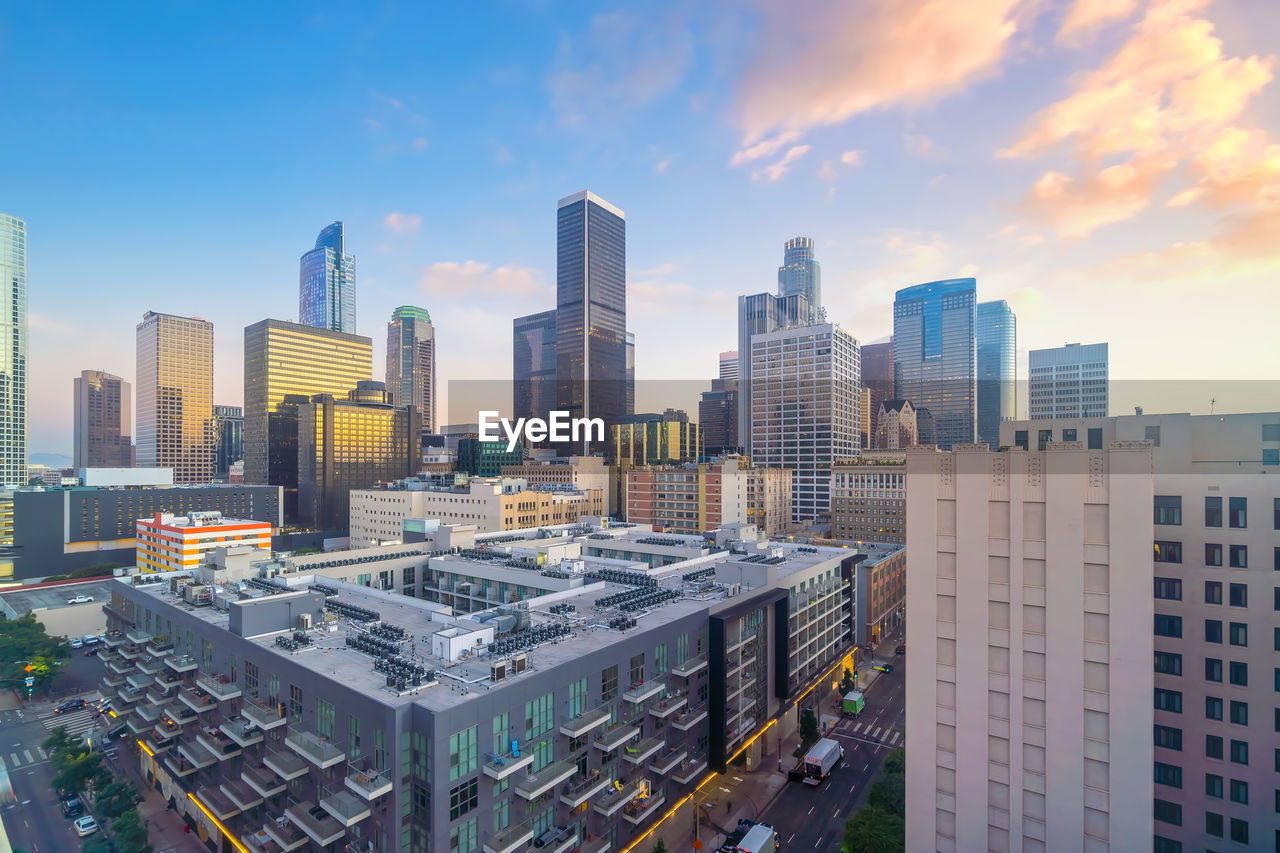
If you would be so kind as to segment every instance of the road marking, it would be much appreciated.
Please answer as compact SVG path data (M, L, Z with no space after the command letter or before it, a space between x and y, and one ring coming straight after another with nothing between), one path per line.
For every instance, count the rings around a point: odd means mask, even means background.
M899 732L895 731L893 735L892 744L896 745L899 740L901 736Z
M861 729L862 725L862 723L858 723L853 727L852 731L855 735Z
M795 833L792 833L790 837L788 839L788 844L789 844L793 841L795 837Z
M815 807L813 806L812 805L808 812L809 815L812 815L813 812Z
M868 770L870 765L869 761L866 765L865 763L863 770L864 772Z
M853 784L850 789L850 790L851 795L854 791L856 786L856 782L854 786Z
M34 763L34 759L30 750L24 750L24 755L28 763Z
M42 759L47 759L48 755L46 751L43 747L38 747L38 751Z
M877 727L874 731L869 734L870 737L875 738L879 736L881 729Z
M821 849L821 847L822 837L819 837L815 846L819 849Z
M11 753L10 757L13 767L17 768L21 766L21 762L16 753Z

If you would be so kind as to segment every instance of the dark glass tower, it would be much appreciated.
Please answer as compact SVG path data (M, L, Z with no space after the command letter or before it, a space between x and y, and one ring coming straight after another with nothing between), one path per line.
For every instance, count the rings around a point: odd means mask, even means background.
M301 256L300 263L299 321L303 325L351 334L356 333L354 256L345 251L345 235L343 222L334 222L321 231L316 240L315 248Z
M814 254L814 240L809 237L796 237L785 242L784 249L784 264L778 270L778 296L801 295L807 300L809 314L807 322L818 323L821 307L821 267Z
M899 290L895 297L893 338L895 398L911 400L919 413L929 412L925 422L932 424L932 437L921 434L920 443L934 443L943 449L974 441L976 426L976 279L962 278L925 283Z
M979 303L976 307L977 424L978 441L987 444L994 450L999 448L999 425L1001 421L1016 418L1016 317L1005 300Z
M513 413L516 418L547 418L549 411L555 407L556 379L556 310L550 310L516 318L513 322L513 374L514 380Z
M586 190L559 201L557 219L556 398L556 409L567 411L571 417L602 418L607 432L626 412L627 390L625 212Z

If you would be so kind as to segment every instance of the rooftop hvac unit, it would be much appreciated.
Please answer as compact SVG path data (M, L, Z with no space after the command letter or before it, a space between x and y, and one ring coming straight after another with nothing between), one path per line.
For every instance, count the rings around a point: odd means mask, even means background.
M496 683L506 678L507 672L508 661L504 661L491 664L491 680Z
M298 626L300 630L306 631L312 629L312 614L306 613L298 615Z
M512 662L515 673L520 673L525 671L527 667L527 654L521 653L516 655L512 658Z

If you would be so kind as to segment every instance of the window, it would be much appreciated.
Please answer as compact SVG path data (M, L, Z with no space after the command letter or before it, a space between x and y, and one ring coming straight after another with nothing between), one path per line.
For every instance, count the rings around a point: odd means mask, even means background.
M1182 672L1182 656L1179 654L1163 652L1155 652L1154 657L1154 671L1159 674L1181 676Z
M1230 740L1230 759L1232 763L1244 765L1248 766L1248 742L1236 740Z
M474 817L450 829L449 846L449 853L472 853L477 849L478 839L478 819Z
M601 698L602 702L607 702L617 697L618 693L618 666L614 665L602 670L601 676Z
M1182 564L1182 543L1170 541L1156 541L1154 544L1154 559L1157 562L1172 563Z
M1233 622L1229 624L1229 643L1234 646L1247 647L1247 624Z
M1038 449L1041 451L1045 450L1048 444L1052 443L1052 429L1042 429L1038 431Z
M1222 663L1221 659L1205 658L1205 680L1213 682L1222 682Z
M1204 527L1218 528L1222 528L1222 501L1221 497L1206 497L1204 506L1205 516Z
M1154 618L1154 632L1156 636L1176 638L1181 638L1182 634L1182 617L1165 614L1156 614Z
M1243 529L1247 528L1247 498L1241 497L1230 497L1228 501L1228 524L1230 528L1237 529Z
M1065 442L1073 442L1077 441L1077 429L1072 428L1070 429L1064 428L1062 432L1062 440Z
M1102 449L1102 428L1088 428L1088 449Z
M1229 665L1229 680L1231 684L1239 686L1247 686L1248 682L1247 663L1236 661L1232 661Z
M1028 449L1028 430L1015 430L1015 445L1021 449L1026 450Z
M1221 799L1224 793L1223 780L1223 776L1212 774L1205 774L1205 794L1207 797Z
M478 779L474 778L453 788L450 793L450 821L463 816L478 807Z
M452 734L449 739L450 759L450 781L454 781L476 770L477 762L478 727L473 726L468 729Z
M549 693L525 703L525 739L530 740L544 734L552 728L552 718L554 714L554 693Z
M1154 762L1154 783L1180 789L1182 786L1182 768L1178 766L1159 762Z
M1246 702L1236 701L1230 701L1230 722L1237 725L1248 726L1248 706Z
M1160 447L1160 426L1156 425L1157 426L1145 426L1145 439L1153 442L1154 447Z
M1154 746L1179 751L1182 749L1182 729L1159 725L1154 725Z
M1223 564L1222 545L1219 543L1205 543L1204 560L1206 566L1213 567L1221 567Z
M1215 837L1222 837L1224 832L1224 819L1222 815L1217 813L1206 812L1206 833Z
M1222 622L1219 620L1205 620L1205 642L1218 644L1222 644Z
M1182 822L1182 814L1181 805L1171 802L1159 799L1155 799L1154 804L1154 814L1155 820L1180 826Z
M1276 442L1280 441L1280 424L1262 424L1262 440L1265 442Z
M1273 566L1274 570L1280 572L1280 547L1275 547L1273 550Z
M1273 498L1273 529L1280 530L1280 498Z
M1204 585L1204 600L1206 604L1222 605L1222 586L1221 582L1215 581L1206 581Z
M1178 691L1173 691L1160 688L1156 688L1154 692L1154 706L1155 710L1167 711L1174 713L1182 713L1182 693Z
M1182 583L1180 579L1172 578L1154 577L1154 596L1157 599L1172 600L1182 601Z
M1275 466L1280 465L1280 448L1264 448L1262 452L1262 464L1265 466Z
M1221 721L1223 718L1223 700L1219 697L1205 696L1205 717L1210 720Z
M1230 567L1235 568L1247 568L1247 546L1233 544L1229 546L1229 553Z
M1214 735L1206 735L1205 754L1207 758L1221 760L1224 755L1224 746L1222 737Z
M1249 835L1248 822L1244 820L1236 818L1230 818L1230 837L1233 842L1244 844L1248 844L1249 840Z
M1176 526L1181 525L1181 496L1169 496L1155 495L1154 500L1154 524Z
M1247 585L1242 583L1231 583L1229 586L1229 604L1233 607L1247 607Z

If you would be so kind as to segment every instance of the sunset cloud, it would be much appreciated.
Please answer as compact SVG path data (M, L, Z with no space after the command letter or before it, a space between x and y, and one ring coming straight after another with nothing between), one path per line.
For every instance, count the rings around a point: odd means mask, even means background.
M420 227L422 220L420 215L395 212L391 212L384 218L383 223L385 228L395 234L402 234L416 232Z
M472 260L437 262L424 269L419 278L419 287L423 293L437 298L454 300L475 296L493 296L526 297L542 293L549 289L543 284L540 271L514 264L509 264L493 267L488 263Z
M752 177L757 180L765 179L771 182L778 180L788 172L794 163L806 155L812 147L808 145L800 145L789 148L783 157L777 161L753 172Z
M1064 20L1058 34L1058 41L1069 42L1078 41L1081 37L1113 21L1126 18L1132 15L1138 6L1138 0L1075 0Z

